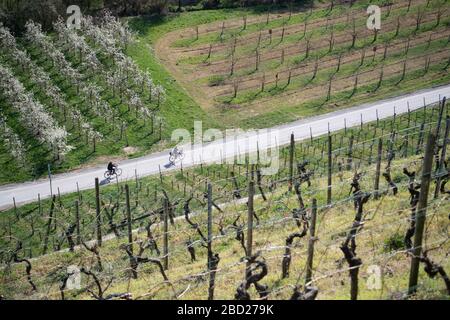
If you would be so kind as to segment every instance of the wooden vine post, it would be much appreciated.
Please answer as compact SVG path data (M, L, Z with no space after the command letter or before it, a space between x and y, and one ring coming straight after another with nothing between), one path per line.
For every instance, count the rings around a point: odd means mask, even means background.
M428 138L422 170L421 185L419 198L415 221L416 221L413 247L411 252L412 256L408 290L408 294L410 295L416 292L418 280L420 258L422 250L422 242L425 223L428 200L428 196L431 178L432 169L434 154L434 150L436 142L436 133L430 133Z
M208 231L207 238L207 249L208 253L207 258L207 263L209 274L208 300L214 300L214 282L215 278L213 272L212 273L213 267L213 263L212 258L213 260L212 249L212 187L211 183L207 183L207 212L208 216L207 220L207 227Z
M379 190L380 174L381 170L382 150L383 147L382 142L382 138L379 138L378 145L378 149L376 167L375 180L374 184L375 196L374 194L375 199L378 199L379 197Z
M253 232L253 226L254 204L254 194L255 190L254 185L254 181L250 179L248 187L248 203L247 226L247 239L246 252L247 256L246 279L247 279L250 274L251 274L250 269L251 268L250 257L252 257Z
M288 188L289 192L292 191L293 181L293 168L294 152L295 144L294 135L295 134L291 133L290 141L289 158L289 184Z
M44 240L43 254L44 256L47 252L49 238L51 230L51 226L53 221L53 215L56 199L56 195L52 195L52 199L49 216L47 224L47 228ZM11 230L9 233L11 238Z
M96 224L97 242L99 247L101 247L102 243L102 238L101 223L102 225L101 218L101 214L100 199L99 184L99 180L97 176L95 179L95 187L96 207Z
M77 232L76 239L76 244L79 245L81 244L80 226L80 221L79 206L79 202L77 199L75 202L75 210L76 228L76 234Z
M446 127L443 142L441 153L441 154L436 172L437 176L436 181L436 186L435 190L434 197L437 198L440 192L440 191L442 176L448 173L445 170L445 165L446 151L449 138L450 122L450 117L447 117L446 123Z
M169 213L168 202L166 198L163 198L163 216L164 214L163 220L164 229L163 250L163 260L164 270L168 270L168 217Z
M313 198L312 201L311 221L310 228L310 236L308 244L308 249L306 266L305 285L306 286L308 286L312 279L313 261L314 252L315 232L316 223L317 211L317 200Z
M352 170L353 154L353 148L354 138L353 133L350 137L348 153L347 162L347 169L348 171Z
M329 206L331 205L332 197L332 138L330 134L328 134L328 179L327 198L327 205Z
M127 224L128 244L128 249L130 257L130 265L134 265L133 258L133 248L132 227L131 211L130 200L129 187L127 183L125 186L126 204L126 212ZM137 279L137 273L136 268L132 268L131 272L134 279Z
M438 119L437 127L436 132L436 140L439 140L440 136L440 134L442 123L443 115L446 103L446 97L443 97L443 99L440 105ZM437 167L436 169L438 169Z
M131 209L130 203L130 199L129 188L128 184L125 185L126 205L126 211L127 225L128 241L130 248L131 253L133 253L133 248L132 229Z
M208 183L207 186L207 201L208 199L207 205L208 219L207 223L208 235L207 241L208 240L207 246L208 252L212 252L212 187L210 183ZM208 259L208 268L210 265L210 259Z

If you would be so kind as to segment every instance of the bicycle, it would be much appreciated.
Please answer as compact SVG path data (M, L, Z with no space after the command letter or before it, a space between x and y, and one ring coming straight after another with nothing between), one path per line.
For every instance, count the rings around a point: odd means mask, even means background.
M116 168L114 173L110 173L112 172L108 170L104 173L104 177L109 180L113 177L117 178L118 177L122 174L122 170L120 168Z
M184 154L182 150L178 150L172 150L172 152L170 152L169 161L174 164L176 160L183 160L184 156Z

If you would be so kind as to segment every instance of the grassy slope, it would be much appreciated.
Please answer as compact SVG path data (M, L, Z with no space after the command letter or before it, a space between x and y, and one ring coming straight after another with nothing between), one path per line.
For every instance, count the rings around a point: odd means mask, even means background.
M175 79L167 72L154 55L150 46L147 45L145 39L141 37L137 43L128 48L128 52L142 69L147 69L152 73L154 81L164 86L167 94L166 100L162 109L161 107L161 113L165 120L163 134L163 138L170 140L172 131L179 128L186 129L192 132L194 125L194 121L202 121L206 129L212 127L220 127L219 123L217 122L201 109L182 87L177 84Z
M376 83L358 87L357 91L349 90L330 95L332 96L328 102L325 97L316 98L309 101L294 106L280 105L280 110L276 110L269 113L259 115L245 120L241 125L245 128L263 127L268 125L279 124L318 114L335 111L339 109L347 108L367 103L379 101L381 99L392 98L404 94L410 93L424 88L437 86L450 82L450 73L441 71L441 66L436 66L434 70L437 71L438 77L430 75L423 75L422 70L408 73L404 81L397 85L400 76L393 78L384 80L381 88L374 94L374 90L377 86ZM222 111L222 114L232 119L232 111Z
M236 98L226 97L217 98L217 100L227 103L238 104L242 104L272 95L295 90L295 88L303 88L308 85L327 85L331 75L335 77L335 83L339 79L344 78L348 78L358 73L363 73L367 71L377 70L382 66L389 67L390 65L402 63L405 58L404 50L398 50L394 53L390 53L384 60L382 56L377 56L375 59L367 57L361 65L359 58L349 63L344 63L337 74L335 65L330 67L319 69L315 79L311 82L312 72L306 74L301 76L293 77L289 86L285 86L282 84L276 88L274 84L266 85L267 93L261 93L260 88L243 90L239 91ZM413 47L408 52L408 58L412 60L416 60L420 57L424 57L445 49L448 45L447 37L432 41L428 44L423 43ZM313 51L307 60L311 62L316 58L331 57L338 57L337 53L330 54L328 49L322 49L317 51ZM371 41L366 41L359 48L372 46ZM339 53L344 53L350 49L343 47L336 50ZM442 61L441 67L446 66L446 61ZM405 38L411 34L411 32L405 32ZM284 78L280 83L288 81ZM384 42L374 43L380 45ZM206 82L202 78L200 81ZM424 28L420 31L425 32ZM440 81L445 82L444 78ZM429 23L428 27L433 25Z

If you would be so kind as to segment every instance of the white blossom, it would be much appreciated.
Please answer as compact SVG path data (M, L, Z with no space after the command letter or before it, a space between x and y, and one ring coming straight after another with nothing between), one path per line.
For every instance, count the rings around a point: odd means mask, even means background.
M7 125L6 119L0 116L0 136L4 142L8 147L11 154L19 163L23 164L25 161L25 154L26 152L24 144L20 137L14 132L12 128Z
M101 98L100 93L101 90L96 86L85 81L81 81L83 77L79 71L73 68L65 58L63 53L55 47L51 40L46 35L42 34L40 25L36 23L29 21L26 25L27 32L25 37L31 42L42 49L46 55L50 58L59 69L60 73L71 82L74 86L80 86L81 92L87 94L89 97L95 94L96 103L92 104L94 113L99 116L103 116L111 117L112 112L109 106L106 102L100 102ZM90 51L90 55L86 56L90 59L87 63L98 64L94 60L94 53ZM61 26L61 23L55 23L56 27L60 29L60 30L68 28Z
M151 95L156 95L149 100L158 101L164 101L164 97L165 91L157 89L155 92L153 89L153 83L149 71L142 72L133 60L122 52L123 42L128 42L133 36L126 25L124 25L117 19L108 12L106 12L102 19L100 26L94 24L92 17L84 17L82 21L82 31L93 41L112 59L120 74L122 74L121 81L117 84L123 87L127 87L129 81L137 88L142 88L143 84L147 87ZM118 39L122 38L122 42Z
M18 64L26 67L31 80L38 85L41 89L51 100L54 105L62 109L64 109L68 112L68 116L80 123L84 126L88 126L90 132L96 132L86 121L79 111L70 106L66 101L67 99L58 87L53 84L47 72L31 60L28 54L24 51L20 50L14 42L14 45L9 46L8 50L11 58ZM9 30L0 28L0 34L3 34L2 38L15 39L9 32ZM72 69L68 69L65 73L68 74L68 73L72 74L72 77L78 79L79 75Z
M40 141L52 147L58 151L58 154L64 154L72 149L67 143L67 133L65 129L59 127L51 116L46 111L43 105L34 99L32 94L26 91L22 84L17 80L9 69L0 65L0 87L5 97L14 108L18 111L22 124Z
M2 23L0 21L0 41L1 47L7 49L12 48L16 48L17 45L14 37L10 32L8 28L4 27Z
M60 17L56 22L52 23L57 34L59 42L66 45L68 49L77 54L81 53L83 65L86 69L91 70L98 70L101 64L99 60L98 60L94 51L87 43L84 37L77 34L77 30L68 27Z

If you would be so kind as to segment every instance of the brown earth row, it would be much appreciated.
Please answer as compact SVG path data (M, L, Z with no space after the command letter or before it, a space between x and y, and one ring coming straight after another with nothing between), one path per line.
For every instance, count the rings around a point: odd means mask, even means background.
M192 80L194 75L192 70L187 70L179 68L177 61L180 53L171 48L171 44L175 41L180 38L180 34L186 34L186 29L182 30L179 30L169 33L158 41L155 46L155 51L157 56L169 71L187 90L191 97L199 103L203 108L207 110L215 105L211 91L211 87L205 86L198 87L200 86ZM221 22L216 23L217 28L221 28ZM241 22L239 19L237 23ZM204 30L201 27L200 30ZM197 69L200 66L196 66ZM402 1L403 3L407 1Z
M236 118L244 119L255 115L255 110L259 110L263 113L269 112L280 106L292 105L296 105L303 102L321 97L327 97L328 84L322 84L308 87L300 88L300 90L291 90L271 97L256 99L251 102L233 106L237 113ZM352 89L354 86L356 75L337 79L332 82L331 94ZM378 68L358 74L358 87L365 85L374 83L380 79L381 72L381 68ZM394 64L384 66L383 71L383 79L385 80L391 77L401 75L403 68L403 60ZM406 68L407 72L423 69L425 61L423 57L418 57L407 61ZM449 59L449 50L442 50L430 56L430 65L441 62ZM253 111L249 114L246 114L249 110Z
M199 34L204 34L215 33L222 30L223 24L225 22L225 31L227 28L229 32L230 29L241 27L243 26L243 19L230 19L223 21L215 22L198 27ZM267 19L267 15L260 15L262 16L247 18L247 25L265 23ZM275 13L271 13L271 15L276 15L276 18L272 19L269 18L269 22L283 18L289 17L289 11L284 10ZM183 38L187 30L191 30L193 38L196 34L196 27L183 29L186 31L182 33L180 38ZM293 17L304 13L312 9L307 7L306 9L300 8L298 13L292 13ZM319 4L313 3L313 9L320 9L326 7L330 5L324 4ZM218 47L225 45L223 44L218 44ZM209 45L208 47L205 49L209 49ZM400 0L405 1L407 0Z
M282 52L284 51L285 58L295 55L306 54L306 39L300 45L298 44L280 47L265 54L259 54L260 63L281 59ZM196 78L201 78L200 74L217 75L230 72L231 60L220 60L222 61L212 64L202 64L196 65L197 72L192 75ZM249 67L254 66L256 62L256 55L252 54L251 56L247 55L235 61L235 70L243 69ZM310 52L327 48L330 44L331 36L327 37L321 37L315 41L310 41ZM337 35L334 35L334 46L338 46L344 44L352 42L352 34L343 32ZM364 26L359 31L357 34L357 39L373 37L373 33ZM409 28L414 27L416 23L415 18L409 17L410 18L402 22L403 26ZM387 23L383 25L383 32L390 32L396 30L396 23L392 24ZM428 23L436 20L436 11L426 16L422 22L423 23Z
M365 11L358 10L350 13L343 17L315 19L313 23L307 25L307 29L321 27L338 24L343 22L350 23L350 16L356 19L359 18L364 21L367 19L367 15ZM199 45L203 47L196 46L198 47L193 46L189 48L181 48L177 50L183 53L195 55L202 54L207 54L209 51L209 46ZM304 24L297 24L285 27L285 31L284 36L294 35L295 34L304 32ZM255 32L241 37L236 41L236 44L247 44L250 42L254 42L259 37L259 33ZM219 52L224 48L229 48L232 42L231 40L226 43L223 43L212 46L212 52ZM392 11L393 11L408 7L408 1L405 0L397 4L392 4ZM283 27L272 29L272 37L281 36ZM412 4L410 12L414 12L414 8L419 7L417 3ZM421 4L425 2L424 0L419 0ZM185 33L184 33L179 36L184 37ZM264 37L269 38L267 33ZM195 52L197 51L202 51L199 53Z
M315 68L315 62L310 62L291 70L287 69L276 73L265 74L265 84L269 85L276 82L276 76L278 73L278 81L288 80L289 76L289 72L291 71L291 79L313 72ZM410 41L410 46L412 47L424 44L428 42L430 38L430 34L436 36L431 38L431 41L435 40L446 39L450 36L450 29L446 29L442 32L429 32L421 36ZM238 79L239 87L242 90L254 89L261 86L262 76L259 77L245 80ZM363 50L358 50L342 56L341 61L341 68L348 64L361 60ZM232 93L234 84L233 82L228 82L225 84L220 86L212 87L215 96L220 96ZM387 53L386 57L404 51L406 47L408 40L403 40L395 43L388 47ZM334 67L337 68L339 58L337 55L324 60L318 60L318 63L321 70ZM365 59L373 59L377 54L383 56L384 54L384 48L380 51L370 51L365 54Z

